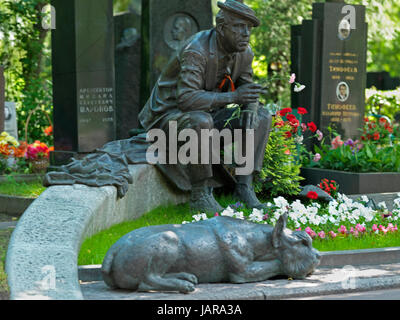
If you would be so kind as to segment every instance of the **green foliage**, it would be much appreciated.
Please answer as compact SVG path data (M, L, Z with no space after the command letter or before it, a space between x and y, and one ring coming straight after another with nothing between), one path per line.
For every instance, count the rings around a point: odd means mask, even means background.
M400 111L400 88L393 90L384 91L378 90L374 89L366 89L366 114L370 114L387 116L388 118L392 119L395 114Z
M274 117L273 120L272 130L269 139L264 158L263 167L259 175L257 175L254 183L255 191L263 196L270 197L274 197L278 195L297 195L300 191L300 181L304 179L300 175L299 177L301 165L296 163L297 148L293 138L287 138L285 133L291 130L290 125L285 125L281 127L276 127L275 123L281 119Z
M51 114L52 108L51 68L50 41L50 31L42 28L42 20L45 16L41 11L44 6L50 2L49 0L3 0L0 4L0 59L5 68L6 90L6 99L17 103L19 137L25 140L25 123L30 111L40 106L44 112ZM33 115L28 130L28 142L40 140L52 145L52 137L47 137L43 131L45 127L49 126L49 122L43 113L38 112Z
M262 22L260 26L253 29L252 33L251 44L255 54L254 64L253 64L255 80L260 83L264 83L265 79L278 76L282 79L287 78L290 72L290 26L301 24L302 20L311 18L311 0L285 0L281 1L261 0L247 0L246 3L254 9L257 15ZM267 102L275 102L280 101L282 106L290 106L290 84L286 81L279 80L269 86L268 90L269 94L267 98Z

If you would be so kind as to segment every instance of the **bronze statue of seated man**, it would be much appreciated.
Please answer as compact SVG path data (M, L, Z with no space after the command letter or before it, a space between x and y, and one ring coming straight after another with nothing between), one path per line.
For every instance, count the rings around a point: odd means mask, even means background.
M234 196L252 208L261 208L265 206L257 199L252 185L254 172L260 171L262 164L271 126L271 114L258 102L259 96L263 91L260 85L254 83L252 65L254 55L249 45L251 31L253 27L257 27L260 23L253 10L239 1L227 0L223 3L217 2L220 10L216 18L216 28L199 32L186 41L170 61L159 78L148 101L139 116L140 123L147 132L152 129L161 129L169 138L169 126L172 120L176 123L178 133L185 129L195 130L200 138L202 129L212 129L223 130L225 126L231 130L240 129L254 129L254 143L253 154L254 164L252 172L244 175L236 175L232 181L236 182ZM190 206L193 210L212 212L220 211L222 208L213 196L213 187L218 186L215 180L221 167L213 165L211 161L204 163L200 160L195 164L178 165L168 164L162 170L179 185L186 179L190 182L187 189L191 191ZM241 116L232 120L227 124L227 120L231 119L236 109L226 107L233 104L241 105ZM241 148L246 151L247 140L243 139ZM204 145L204 141L199 141L199 146ZM182 174L182 167L186 173Z

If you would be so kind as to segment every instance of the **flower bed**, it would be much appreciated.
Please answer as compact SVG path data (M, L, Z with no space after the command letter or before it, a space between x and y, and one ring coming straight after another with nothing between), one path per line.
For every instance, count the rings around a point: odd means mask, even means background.
M366 196L362 196L359 201L355 201L338 192L337 198L327 204L316 201L311 201L306 204L302 203L299 199L289 203L284 197L277 197L271 202L267 203L268 207L266 211L255 209L251 211L244 209L240 203L228 207L220 213L216 213L216 215L227 216L242 219L246 219L254 222L275 225L279 218L283 214L287 214L288 218L287 227L294 230L305 230L313 239L323 241L331 241L336 239L351 238L359 238L371 236L385 236L391 234L398 234L398 223L400 216L400 192L398 198L394 200L394 209L389 212L384 201L378 204L379 209L373 209L370 205L370 199ZM206 214L202 213L193 216L193 222L210 218ZM182 223L189 223L191 222L185 221Z
M12 173L17 174L44 173L48 165L49 152L54 150L53 146L49 148L45 143L36 140L33 144L29 144L23 141L19 142L6 132L0 133L0 175L7 175Z

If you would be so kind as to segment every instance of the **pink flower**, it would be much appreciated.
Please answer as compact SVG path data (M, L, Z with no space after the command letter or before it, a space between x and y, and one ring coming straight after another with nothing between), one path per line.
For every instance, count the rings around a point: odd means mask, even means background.
M319 162L321 159L321 155L318 153L316 153L313 159L314 162Z
M355 228L357 231L361 233L366 231L366 228L360 224L357 224Z
M353 227L350 228L350 233L352 233L352 235L355 231Z
M323 138L323 134L320 130L316 130L318 131L316 132L318 141L321 141Z
M305 230L305 232L311 236L313 239L316 235L316 233L309 227L307 227Z
M387 230L391 232L395 232L396 230L392 223L389 223L387 229Z
M304 133L308 128L306 124L305 123L301 123L302 132Z
M294 74L295 73L291 74L290 78L289 83L292 84L294 83L296 79L296 75Z
M381 228L380 229L383 233L385 236L386 234L389 230L386 228L382 226L380 226Z
M332 149L336 149L344 144L344 142L342 141L340 136L336 136L335 139L333 139L331 143Z
M216 217L219 216L218 212L216 212L214 216Z
M318 235L321 239L325 239L326 235L324 231L320 231L318 234Z
M296 228L295 231L302 231L302 228L300 226L297 230Z
M342 234L346 234L347 230L345 226L343 225L341 225L338 230L338 232Z
M372 227L372 231L375 232L379 230L376 224L375 223Z
M329 234L332 238L334 238L338 235L332 231L330 231Z

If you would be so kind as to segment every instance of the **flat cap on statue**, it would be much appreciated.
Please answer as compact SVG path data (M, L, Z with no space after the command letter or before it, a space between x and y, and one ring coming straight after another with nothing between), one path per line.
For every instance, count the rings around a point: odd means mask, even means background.
M243 0L227 0L223 3L218 1L217 4L220 9L236 14L246 19L251 21L253 23L254 27L258 27L260 24L260 20L255 16L255 12L249 7L243 3Z

